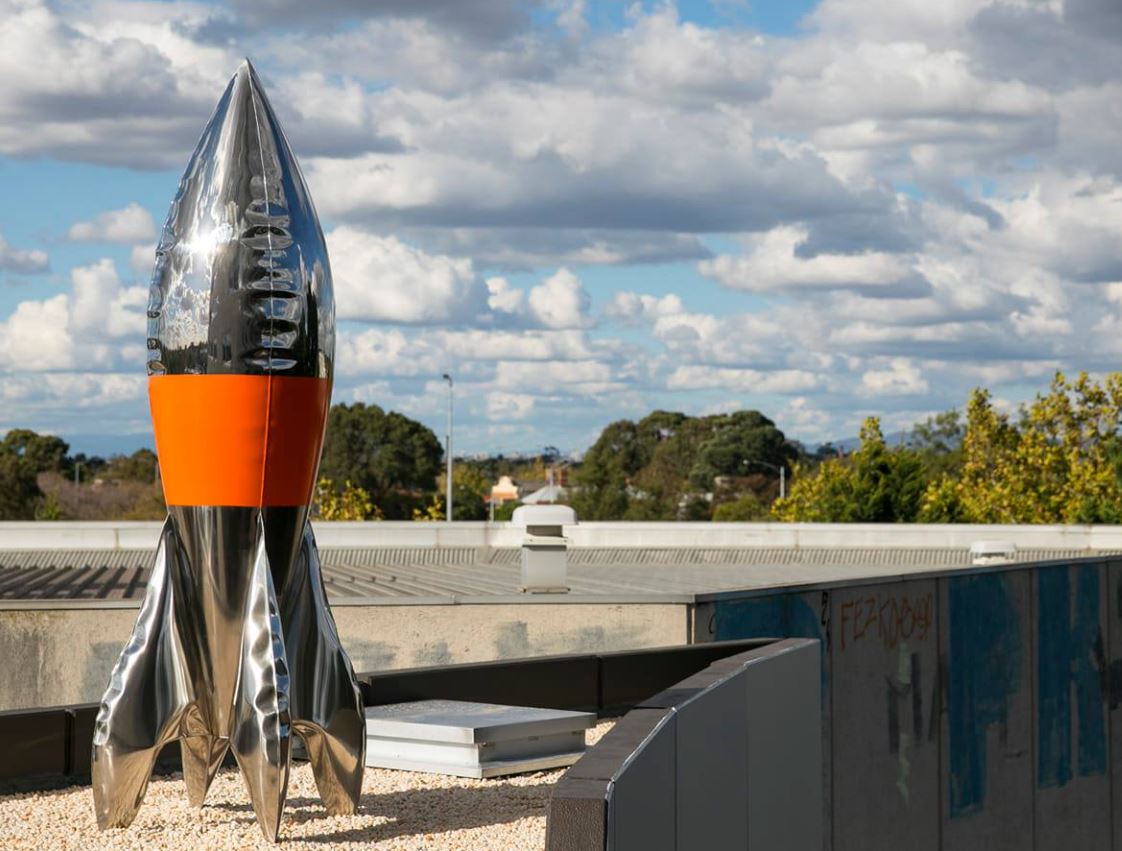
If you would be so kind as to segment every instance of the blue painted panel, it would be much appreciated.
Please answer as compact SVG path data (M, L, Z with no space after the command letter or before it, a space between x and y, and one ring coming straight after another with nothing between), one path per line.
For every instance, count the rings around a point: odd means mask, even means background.
M1044 568L1037 571L1037 672L1038 706L1037 781L1040 788L1063 787L1076 775L1083 777L1105 774L1107 747L1104 712L1105 655L1100 617L1100 568L1094 565L1081 565L1074 568L1064 566Z
M799 594L776 594L750 599L715 603L715 640L731 640L756 637L771 637L786 638L801 637L818 639L822 637L823 612L816 612ZM828 598L823 593L823 611L828 612Z
M1011 574L993 573L947 579L948 629L946 671L948 726L948 757L947 792L950 818L981 811L984 807L987 783L987 730L994 724L1008 725L1011 699L1020 688L1025 654L1021 637L1021 625Z

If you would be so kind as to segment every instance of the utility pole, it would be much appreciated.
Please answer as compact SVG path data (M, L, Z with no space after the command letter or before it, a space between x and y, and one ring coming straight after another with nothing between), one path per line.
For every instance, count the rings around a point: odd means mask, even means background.
M778 471L780 483L780 490L779 495L781 499L786 497L785 475L786 471L785 465L776 465L768 462L755 460L746 460L743 462L745 466L755 464L769 468Z
M448 384L448 403L446 445L446 502L445 506L446 522L452 522L453 516L453 484L452 480L453 468L452 454L453 450L452 436L453 432L453 380L450 374L446 373L441 376Z
M78 490L80 482L80 469L82 465L81 462L75 462L74 482L76 491Z

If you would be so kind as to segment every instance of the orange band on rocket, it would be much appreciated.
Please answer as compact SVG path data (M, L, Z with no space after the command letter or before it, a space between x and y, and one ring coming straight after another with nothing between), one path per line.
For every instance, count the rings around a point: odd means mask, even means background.
M310 503L322 445L323 428L328 409L330 386L328 379L312 377L234 374L180 374L149 377L149 397L166 504L182 506L302 506Z

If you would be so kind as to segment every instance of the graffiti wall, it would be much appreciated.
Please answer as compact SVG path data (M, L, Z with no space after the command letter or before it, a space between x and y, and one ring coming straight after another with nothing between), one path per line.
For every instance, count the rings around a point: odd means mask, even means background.
M1122 562L1090 559L1068 564L1018 565L988 570L960 571L874 584L846 584L746 596L727 594L698 605L698 640L771 636L819 638L823 652L824 775L829 831L825 847L834 851L983 851L1122 850Z

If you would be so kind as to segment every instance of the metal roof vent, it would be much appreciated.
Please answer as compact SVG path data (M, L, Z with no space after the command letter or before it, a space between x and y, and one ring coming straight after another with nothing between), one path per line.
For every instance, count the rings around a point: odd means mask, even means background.
M567 549L568 539L563 536L563 527L577 524L576 512L570 507L562 505L525 505L515 509L512 518L513 525L527 529L521 548L521 591L529 593L565 593L569 591L567 580Z
M980 566L1013 563L1016 559L1016 544L1006 541L977 541L972 544L970 550L973 565Z

